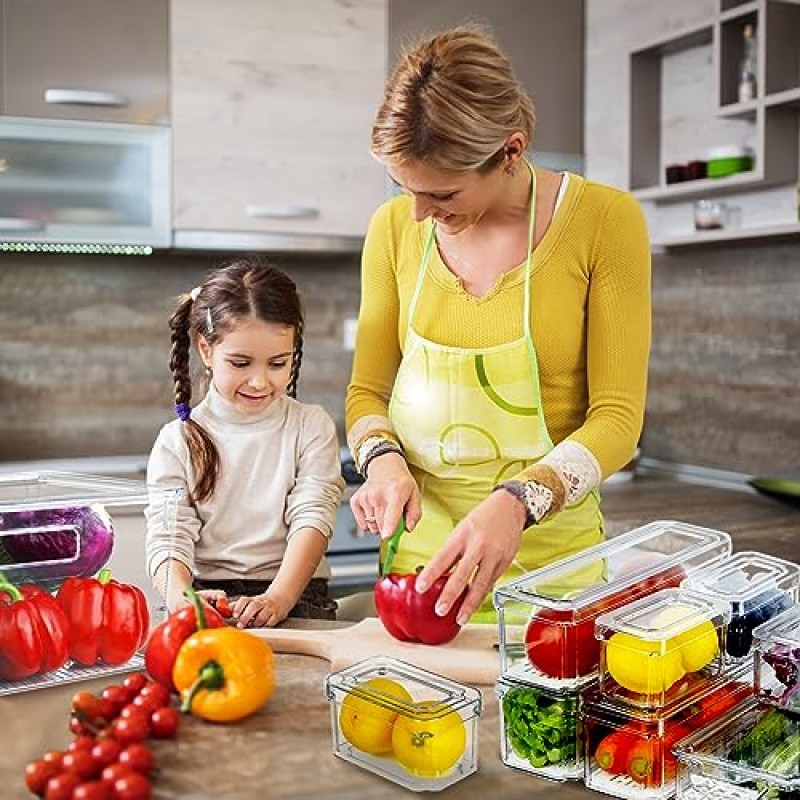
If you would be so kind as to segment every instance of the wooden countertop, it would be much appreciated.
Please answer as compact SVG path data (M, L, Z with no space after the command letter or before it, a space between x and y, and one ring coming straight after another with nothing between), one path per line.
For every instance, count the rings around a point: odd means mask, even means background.
M305 656L278 655L276 694L267 706L251 718L235 725L220 726L185 717L178 740L152 743L158 769L154 776L154 796L160 800L260 800L264 797L357 800L410 797L407 790L332 756L330 705L323 692L328 662ZM734 538L734 551L753 549L794 560L796 556L800 511L754 494L644 478L627 484L608 487L604 492L604 507L610 533L617 533L656 519L674 519L725 530ZM28 800L32 797L24 788L23 767L48 749L63 748L70 739L67 724L70 697L79 690L97 691L120 677L109 676L95 680L0 697L0 729L4 733L0 752L0 783L3 800ZM585 799L592 795L579 783L555 784L504 766L499 759L498 700L492 688L483 690L484 710L479 723L479 772L447 789L447 798L476 798L497 797L509 800L552 797L557 790L560 800Z

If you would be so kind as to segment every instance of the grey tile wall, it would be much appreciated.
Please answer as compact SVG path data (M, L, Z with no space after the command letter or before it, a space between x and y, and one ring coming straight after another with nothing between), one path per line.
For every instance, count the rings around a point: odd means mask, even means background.
M172 417L172 390L168 366L169 336L167 321L177 295L199 283L206 271L225 258L203 254L160 254L149 257L62 256L1 254L0 259L0 461L147 454L160 426ZM359 256L274 256L271 260L286 269L297 282L306 304L307 330L299 398L324 405L343 431L344 393L351 366L351 354L342 349L342 319L357 314L359 298Z

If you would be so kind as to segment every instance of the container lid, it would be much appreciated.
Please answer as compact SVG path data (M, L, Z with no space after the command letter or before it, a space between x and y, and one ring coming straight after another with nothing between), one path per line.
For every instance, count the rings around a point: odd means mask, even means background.
M704 777L729 784L732 790L744 784L756 783L759 788L752 796L759 798L773 796L766 788L770 786L789 792L796 792L800 787L800 761L795 757L782 766L780 771L769 769L769 753L759 753L756 764L749 764L747 758L747 736L765 716L773 715L771 722L780 724L780 741L786 742L800 735L800 718L771 707L762 705L754 698L749 698L728 714L693 733L673 746L673 750L680 762L699 769ZM732 791L721 796L737 796Z
M793 659L800 661L800 606L795 605L754 629L753 636L754 646L758 649L764 651L776 646L784 648L793 653Z
M705 595L721 599L729 603L733 614L746 614L780 597L788 590L794 590L795 594L800 583L800 565L765 554L751 551L743 551L706 569L698 570L683 580L680 587Z
M588 715L597 716L609 714L650 723L669 720L674 717L702 704L703 699L726 686L735 688L740 702L749 701L753 694L753 680L752 663L741 663L728 670L710 675L704 675L697 673L688 673L672 687L666 691L664 704L659 706L643 706L630 703L623 693L612 695L602 691L597 685L587 688L583 694L584 707Z
M455 711L460 712L471 707L473 717L481 714L482 698L478 690L402 661L388 657L373 657L326 676L326 693L329 699L342 695L353 695L368 702L414 719L437 719Z
M730 555L732 548L730 536L724 532L670 520L653 522L614 537L497 587L493 595L495 607L500 608L509 600L551 609L579 618L594 616L600 602L611 594L651 580L655 589L671 574L683 577L698 568ZM600 575L602 579L587 583L586 574Z
M127 505L141 505L177 497L183 494L183 489L149 485L144 482L80 474L65 473L54 471L41 471L4 474L0 475L0 514L47 509L58 509L101 504L105 506Z
M595 625L596 638L605 638L609 631L626 633L644 641L665 641L681 635L708 621L719 627L730 620L731 612L728 604L716 598L700 596L682 589L663 589L598 616Z

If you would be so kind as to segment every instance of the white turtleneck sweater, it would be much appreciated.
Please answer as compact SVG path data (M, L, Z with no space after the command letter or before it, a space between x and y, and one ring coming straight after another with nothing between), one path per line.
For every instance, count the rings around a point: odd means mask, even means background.
M212 497L195 507L188 498L188 488L195 483L180 420L175 420L162 427L149 457L147 472L148 484L185 488L186 494L178 503L174 536L165 528L160 510L147 508L147 565L151 576L168 557L181 561L197 578L269 580L275 577L287 547L287 541L296 531L310 526L330 540L344 485L340 465L340 454L334 422L321 406L300 403L285 395L277 399L260 415L246 415L221 397L212 385L204 399L192 411L192 417L211 434L220 452L221 468L218 483ZM330 577L330 569L323 558L313 577Z

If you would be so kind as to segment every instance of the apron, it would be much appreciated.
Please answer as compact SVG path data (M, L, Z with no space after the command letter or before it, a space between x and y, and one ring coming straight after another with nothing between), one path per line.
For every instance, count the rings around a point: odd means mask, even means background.
M412 573L442 547L456 524L497 485L543 457L553 447L542 412L538 365L530 328L530 287L537 176L529 163L532 180L521 336L516 340L489 348L471 349L440 345L422 336L414 327L414 318L435 242L435 224L432 220L410 306L404 352L390 399L389 416L402 443L411 472L421 489L422 517L414 530L402 536L392 571ZM598 493L594 491L550 519L525 531L516 558L497 582L502 583L604 540ZM571 589L603 579L602 562L572 578ZM497 622L491 593L469 621L473 622ZM387 545L382 543L382 559Z

